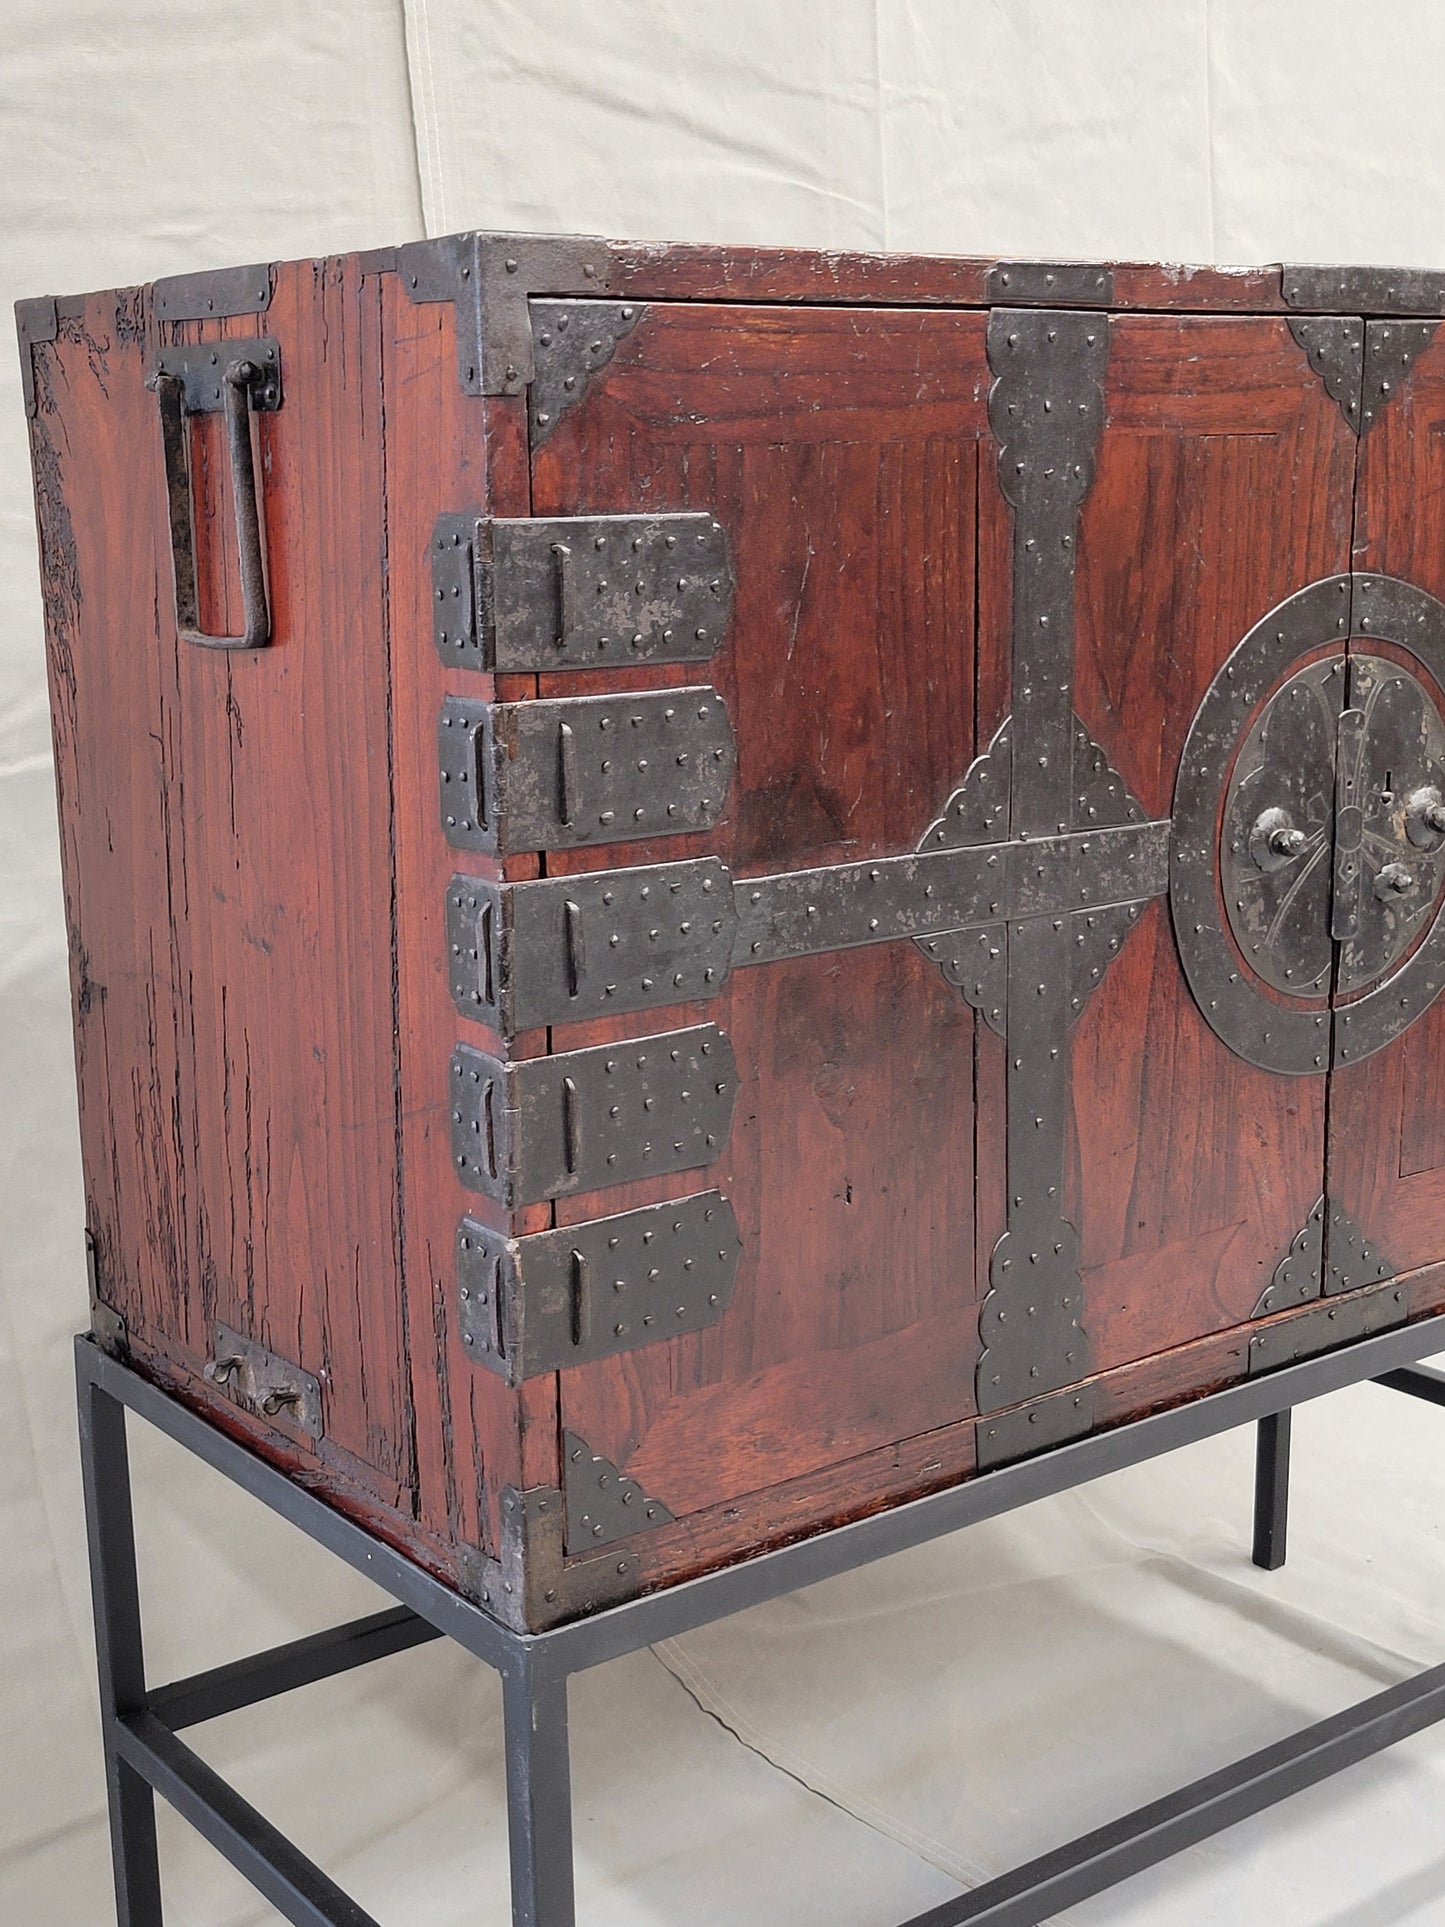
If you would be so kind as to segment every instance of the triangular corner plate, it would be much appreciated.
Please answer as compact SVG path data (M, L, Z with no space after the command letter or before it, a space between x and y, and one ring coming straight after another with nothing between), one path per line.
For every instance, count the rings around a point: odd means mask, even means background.
M1256 1304L1252 1316L1258 1318L1318 1299L1321 1294L1324 1263L1326 1205L1323 1195L1316 1202L1275 1269L1271 1282Z
M584 1439L569 1431L564 1434L563 1484L566 1522L566 1550L575 1555L672 1521L674 1516L662 1502L650 1498L638 1483L620 1471L610 1460L593 1452Z
M1335 1295L1380 1282L1396 1275L1396 1268L1342 1208L1331 1205L1329 1209L1325 1237L1323 1290L1325 1295Z

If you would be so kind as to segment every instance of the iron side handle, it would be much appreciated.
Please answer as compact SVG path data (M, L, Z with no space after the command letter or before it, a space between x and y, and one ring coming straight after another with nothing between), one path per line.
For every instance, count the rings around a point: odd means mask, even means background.
M247 650L265 647L272 637L267 585L263 499L252 446L251 419L253 409L279 406L280 383L279 350L274 342L220 343L208 348L165 351L152 380L158 399L166 474L177 629L183 641L210 649ZM200 627L196 562L195 513L187 416L218 409L225 414L245 624L240 634L211 634Z

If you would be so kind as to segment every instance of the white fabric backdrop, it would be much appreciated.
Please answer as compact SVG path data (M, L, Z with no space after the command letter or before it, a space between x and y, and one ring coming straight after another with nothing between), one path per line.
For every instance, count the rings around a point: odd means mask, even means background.
M310 0L310 4L0 0L0 294L4 301L245 260L365 246L473 225L824 245L1179 258L1445 261L1445 12L1431 4L1224 0L728 0ZM583 1922L887 1922L1440 1655L1439 1416L1366 1387L1306 1413L1298 1424L1298 1524L1290 1569L1268 1580L1246 1563L1249 1441L1228 1438L585 1677L573 1688ZM0 1922L78 1927L110 1917L66 1340L84 1318L81 1208L33 534L16 361L0 352L0 1784ZM200 1743L385 1923L502 1921L506 1880L496 1688L481 1668L435 1646L200 1734ZM1068 1916L1078 1923L1372 1927L1445 1921L1445 1739L1429 1736ZM370 1589L144 1434L136 1451L155 1672L199 1666L366 1608ZM210 1927L274 1918L185 1828L165 1822L170 1920Z

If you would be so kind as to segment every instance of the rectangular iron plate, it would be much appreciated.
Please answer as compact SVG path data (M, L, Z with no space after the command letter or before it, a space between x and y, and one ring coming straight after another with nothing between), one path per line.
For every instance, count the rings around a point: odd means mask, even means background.
M451 1065L453 1161L462 1182L510 1207L654 1175L704 1167L718 1157L728 1141L738 1080L731 1042L714 1024L706 1025L508 1064L466 1044L457 1046Z
M178 377L182 384L184 409L188 414L218 412L223 408L224 380L227 368L239 361L248 361L259 371L249 390L252 409L265 412L276 411L282 404L282 367L280 343L272 336L252 339L225 340L197 346L171 346L160 349L155 357L154 374Z
M458 1229L459 1326L468 1355L514 1384L710 1326L722 1317L731 1301L741 1245L731 1205L718 1191L709 1191L666 1203L511 1239L466 1217Z
M1114 281L1111 269L1099 264L1082 262L1005 261L997 263L988 273L987 290L990 305L1038 305L1074 308L1111 306L1114 298Z
M323 1430L321 1389L319 1379L219 1321L215 1328L214 1357L205 1368L204 1378L232 1402L272 1422L277 1420L308 1436L319 1437Z
M454 696L445 700L438 726L442 825L452 845L495 853L563 849L707 829L720 820L736 761L735 738L724 702L708 684L653 692L495 704Z
M1404 1322L1409 1312L1406 1289L1392 1282L1348 1296L1336 1297L1307 1312L1285 1317L1251 1334L1248 1369L1251 1377L1326 1352L1349 1342Z
M977 1467L981 1471L1043 1451L1083 1436L1093 1429L1095 1420L1096 1387L1090 1383L1066 1389L1002 1413L980 1416L976 1426Z
M433 532L434 638L443 660L454 666L526 673L708 660L723 640L732 608L733 574L726 534L711 514L685 513L511 520L454 513L440 517Z
M155 282L153 289L154 314L157 321L172 323L224 318L266 312L272 299L271 271L268 263L250 266L198 272L163 278Z
M1445 316L1445 272L1424 269L1293 264L1281 268L1283 300L1289 308L1332 314Z

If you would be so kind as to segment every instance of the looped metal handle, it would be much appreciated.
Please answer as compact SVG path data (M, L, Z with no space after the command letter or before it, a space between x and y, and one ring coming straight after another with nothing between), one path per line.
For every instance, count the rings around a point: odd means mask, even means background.
M258 388L276 406L278 373L260 368L248 352L239 352L203 390L189 377L191 369L163 366L153 379L159 404L168 494L176 620L183 641L216 649L247 650L266 646L271 638L271 621L266 578L263 505L252 445L251 415ZM194 493L192 484L188 414L214 407L218 401L226 420L245 625L240 634L211 634L201 628L197 582ZM208 355L213 364L219 359L213 349Z

